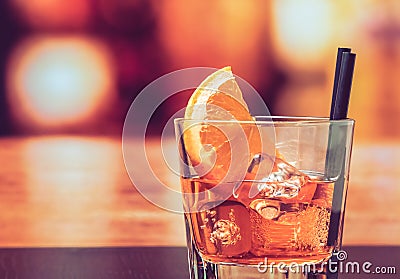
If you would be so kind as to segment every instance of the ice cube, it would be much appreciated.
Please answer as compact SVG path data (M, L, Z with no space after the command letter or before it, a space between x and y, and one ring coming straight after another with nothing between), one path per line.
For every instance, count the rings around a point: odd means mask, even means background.
M249 193L249 197L255 197L257 194L264 198L293 198L297 196L302 186L303 186L309 181L309 177L305 174L298 170L293 166L278 157L275 158L267 154L263 153L264 154L257 154L253 159L248 169L249 173L254 175L256 182L252 186ZM268 172L268 168L272 163L272 169Z
M255 199L250 204L250 208L252 208L264 218L270 220L277 218L280 214L280 202L275 200Z
M249 213L245 206L239 203L231 201L225 201L225 202L207 211L203 214L201 232L205 234L203 239L206 243L205 247L208 247L206 253L215 254L222 256L230 257L243 255L249 251L251 247L250 218Z
M222 219L224 220L219 220L214 223L213 230L211 234L210 235L210 239L212 243L217 243L219 242L223 245L227 246L228 245L234 245L239 241L241 240L240 228L238 226L234 221L226 220Z

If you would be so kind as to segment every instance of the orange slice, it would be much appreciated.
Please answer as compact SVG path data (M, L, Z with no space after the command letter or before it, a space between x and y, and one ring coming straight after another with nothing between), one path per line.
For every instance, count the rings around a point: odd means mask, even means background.
M242 177L246 174L247 168L253 156L261 150L261 139L258 130L255 125L252 125L253 119L243 98L239 87L233 75L230 67L226 67L215 72L205 79L195 91L192 95L188 102L185 113L185 119L197 120L190 125L190 123L185 127L184 138L186 150L192 163L201 177L213 180L220 180L225 178L225 181L230 181L238 179L238 175ZM210 122L206 124L199 124L204 120L225 120L229 121L222 125ZM236 121L248 121L248 124L239 125Z

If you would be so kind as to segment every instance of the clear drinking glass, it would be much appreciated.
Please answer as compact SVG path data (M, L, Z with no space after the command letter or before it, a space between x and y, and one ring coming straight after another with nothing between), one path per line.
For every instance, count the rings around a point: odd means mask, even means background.
M354 119L330 120L326 118L302 117L256 117L254 121L231 121L175 119L175 129L181 158L180 169L189 256L190 274L192 278L308 278L307 269L298 268L308 265L319 268L341 247L342 232L353 134ZM218 141L218 134L223 135L220 142L228 146L215 153L215 142L210 144L210 134L193 140L193 134L216 131L212 136L214 141ZM297 265L297 272L288 267ZM201 141L202 148L194 146ZM291 277L289 273L298 274Z

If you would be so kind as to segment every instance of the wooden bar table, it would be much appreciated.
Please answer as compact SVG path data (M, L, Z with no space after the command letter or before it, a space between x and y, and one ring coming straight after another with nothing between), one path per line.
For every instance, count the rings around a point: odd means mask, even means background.
M58 279L67 278L81 279L102 278L116 279L135 278L147 278L180 279L189 278L187 259L185 247L92 247L88 248L80 247L78 248L12 248L0 249L0 278ZM326 278L345 279L353 279L376 278L395 279L400 278L400 247L387 247L349 246L344 248L350 258L332 267L340 271L336 276Z
M124 167L120 137L76 136L53 136L23 137L0 137L0 248L0 278L188 278L183 216L161 209L143 198L133 186ZM339 278L400 278L400 143L395 142L386 144L366 143L354 143L345 222L344 241L350 259L359 260L372 259L376 265L397 265L397 275L362 274L358 277L345 274ZM158 138L146 140L149 162L164 183L179 188L179 178L172 175L162 162ZM165 156L176 156L175 142L172 138L165 146ZM146 183L145 176L140 183Z

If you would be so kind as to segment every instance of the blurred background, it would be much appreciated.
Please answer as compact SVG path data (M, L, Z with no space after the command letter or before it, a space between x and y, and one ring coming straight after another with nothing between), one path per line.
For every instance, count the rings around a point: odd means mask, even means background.
M168 0L29 0L2 0L0 4L0 201L0 246L69 245L185 245L182 216L162 211L141 198L132 186L124 169L121 151L121 136L124 119L133 99L147 84L166 73L188 67L220 67L231 65L235 73L252 84L262 96L273 114L329 116L334 69L337 47L351 47L357 56L349 114L357 122L353 160L352 182L354 186L350 187L345 242L352 244L400 244L399 208L381 208L383 204L398 204L400 170L400 82L400 2L395 0L380 1L376 0L349 1L311 0L304 1L288 0L214 0L192 1ZM189 95L184 94L161 105L148 129L148 134L157 138L164 120L185 106ZM162 240L158 235L154 219L160 220L166 233ZM368 211L364 210L366 198L377 205ZM375 224L369 235L361 234L370 228ZM374 195L382 190L386 197Z
M193 3L183 3L177 0L163 1L122 0L118 1L88 0L61 1L57 0L7 0L1 2L1 54L0 134L56 133L95 133L120 134L126 112L134 98L147 84L164 74L187 67L205 66L217 68L232 64L234 72L251 83L262 95L273 114L329 116L331 90L337 46L350 46L358 55L349 115L357 120L357 139L364 140L383 139L387 140L399 138L400 128L387 119L396 119L400 116L399 84L397 80L400 69L400 4L395 1L334 1L307 0L300 3L294 0L274 1L237 1L233 4L228 1L197 1ZM160 116L167 116L186 104L185 97L159 109Z

